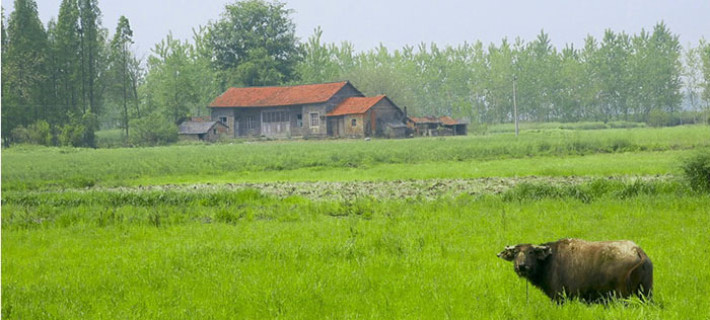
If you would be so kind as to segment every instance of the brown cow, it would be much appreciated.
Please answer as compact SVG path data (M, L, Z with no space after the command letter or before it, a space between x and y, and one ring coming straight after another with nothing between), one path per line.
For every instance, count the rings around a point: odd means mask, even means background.
M593 242L576 239L563 239L558 241L545 243L540 245L522 244L507 247L496 256L508 261L514 261L515 272L521 277L525 278L541 290L554 301L561 302L566 298L577 298L586 302L602 302L615 297L625 298L635 294L645 301L651 298L653 282L653 267L649 258L641 248L633 242L629 240Z

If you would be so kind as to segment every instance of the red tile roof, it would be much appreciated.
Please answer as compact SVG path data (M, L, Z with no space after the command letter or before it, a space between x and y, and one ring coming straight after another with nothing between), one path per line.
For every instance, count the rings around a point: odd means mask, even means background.
M337 116L353 114L362 114L366 112L380 101L386 97L383 95L379 95L374 97L351 97L346 99L340 103L337 107L327 114L327 116Z
M415 123L439 123L442 122L438 119L434 117L409 117L410 120Z
M419 124L430 123L446 125L457 125L462 124L462 123L448 116L442 116L438 118L434 117L409 117L410 120L415 123L421 123Z
M459 122L448 116L443 116L439 118L439 119L443 125L458 125L459 123Z
M321 103L326 102L345 86L348 81L329 83L279 87L263 87L231 88L214 100L208 107L266 107Z

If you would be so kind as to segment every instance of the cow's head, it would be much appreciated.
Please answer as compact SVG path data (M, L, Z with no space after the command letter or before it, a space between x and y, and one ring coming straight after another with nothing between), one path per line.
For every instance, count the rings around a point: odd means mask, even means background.
M524 277L535 274L541 261L545 260L551 253L551 248L548 246L543 246L527 244L521 244L513 246L508 246L501 252L496 255L505 260L514 262L515 271L519 276Z

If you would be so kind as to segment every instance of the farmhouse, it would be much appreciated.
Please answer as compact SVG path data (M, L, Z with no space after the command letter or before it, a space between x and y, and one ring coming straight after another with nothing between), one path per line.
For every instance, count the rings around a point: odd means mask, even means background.
M229 128L221 122L215 121L205 121L201 119L192 119L184 122L180 124L178 133L181 140L198 140L214 142L214 141L218 140L219 136L227 132Z
M392 134L398 130L387 130L388 126L404 126L405 114L391 100L384 96L367 98L348 81L330 83L288 86L231 88L218 97L208 106L211 110L211 120L220 122L228 127L227 134L231 137L261 136L279 138L296 136L311 137L349 137L384 136L388 133Z

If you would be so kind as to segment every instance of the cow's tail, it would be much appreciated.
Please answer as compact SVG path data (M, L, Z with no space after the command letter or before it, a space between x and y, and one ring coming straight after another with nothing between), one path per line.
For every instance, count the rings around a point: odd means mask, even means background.
M634 266L627 276L627 288L629 293L635 294L644 301L650 301L652 297L653 285L653 264L649 258L641 248L637 248L637 252L640 259L639 263Z

